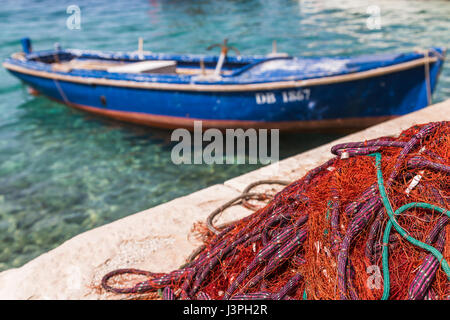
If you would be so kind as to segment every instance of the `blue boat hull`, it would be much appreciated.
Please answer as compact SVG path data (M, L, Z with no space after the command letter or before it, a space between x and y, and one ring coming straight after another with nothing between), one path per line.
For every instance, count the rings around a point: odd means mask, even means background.
M57 78L51 78L31 72L24 72L20 69L7 67L11 73L38 92L68 105L121 120L167 128L187 127L192 129L194 120L203 120L203 128L214 127L222 128L243 127L292 129L341 128L360 128L393 117L402 115L422 108L428 105L427 87L424 64L398 71L363 77L348 75L332 81L298 83L292 86L251 88L244 90L237 85L237 90L219 88L216 92L213 88L208 90L176 89L166 88L156 89L112 83L74 81ZM442 64L441 59L429 64L429 83L431 92L434 90Z

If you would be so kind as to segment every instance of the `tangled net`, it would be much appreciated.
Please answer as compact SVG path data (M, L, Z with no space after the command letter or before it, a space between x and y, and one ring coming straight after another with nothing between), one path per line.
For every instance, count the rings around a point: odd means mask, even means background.
M219 234L207 233L205 243L194 259L178 270L165 274L132 269L121 269L110 272L102 280L103 289L117 293L147 293L159 291L163 299L416 299L450 299L450 269L449 265L450 249L448 232L450 185L450 122L437 122L413 127L403 132L398 138L387 137L361 142L340 144L332 147L331 152L337 156L314 169L276 194L272 201L252 214L223 228ZM128 287L116 279L115 286L109 284L116 275L131 274L144 276L145 280ZM157 300L158 295L153 294L146 297Z

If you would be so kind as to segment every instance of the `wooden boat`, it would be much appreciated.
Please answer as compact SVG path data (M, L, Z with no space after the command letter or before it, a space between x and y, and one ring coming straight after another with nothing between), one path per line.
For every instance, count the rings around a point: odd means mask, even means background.
M195 120L202 120L203 128L276 128L290 130L325 129L343 128L354 129L363 127L420 109L430 104L432 92L436 86L445 55L445 49L437 48L406 53L382 54L353 57L313 58L290 57L284 54L273 54L266 56L227 56L229 47L224 43L220 56L162 54L145 52L141 49L130 53L94 51L56 48L48 51L32 52L30 39L22 39L24 51L14 54L3 63L4 67L36 92L76 108L116 119L163 128L192 128Z

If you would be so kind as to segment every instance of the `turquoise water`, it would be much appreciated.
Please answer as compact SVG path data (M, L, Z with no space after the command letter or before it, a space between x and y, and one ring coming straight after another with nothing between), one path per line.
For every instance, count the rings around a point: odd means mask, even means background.
M134 126L106 120L71 109L43 98L30 96L19 82L0 67L0 270L19 266L81 232L255 169L258 165L173 165L170 159L171 146L170 132ZM450 1L333 1L329 0L307 1L125 1L0 1L0 60L20 50L19 39L25 36L32 38L34 49L49 49L58 41L63 47L116 50L136 50L138 37L144 37L146 50L175 53L204 53L207 46L226 37L245 54L264 54L270 51L272 40L278 40L278 49L293 55L319 56L324 55L342 55L409 50L416 47L445 46L450 43ZM280 156L284 158L338 137L338 135L295 134L281 136ZM69 30L66 26L66 7L76 3L81 9L81 30ZM450 69L448 63L442 73L434 102L450 98ZM367 29L367 7L376 3L381 10L381 29Z

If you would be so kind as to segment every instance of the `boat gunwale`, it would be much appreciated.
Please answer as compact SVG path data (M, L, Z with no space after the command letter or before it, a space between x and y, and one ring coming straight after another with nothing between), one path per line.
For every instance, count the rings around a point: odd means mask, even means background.
M234 83L226 84L184 83L145 82L119 79L121 80L102 78L76 76L65 73L51 72L29 68L14 63L12 62L21 60L10 58L3 62L3 67L11 71L47 79L63 81L88 85L98 85L120 87L173 91L222 92L262 91L322 85L359 80L393 73L437 62L439 58L434 56L432 57L428 56L387 66L349 73L301 80L290 80L267 82L236 84ZM445 49L443 53L445 56Z

